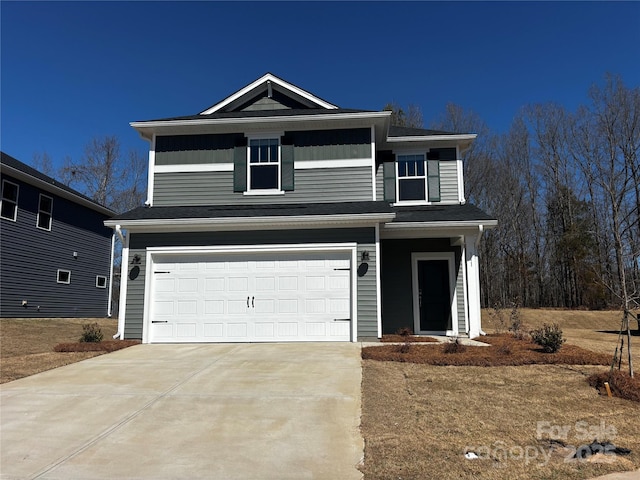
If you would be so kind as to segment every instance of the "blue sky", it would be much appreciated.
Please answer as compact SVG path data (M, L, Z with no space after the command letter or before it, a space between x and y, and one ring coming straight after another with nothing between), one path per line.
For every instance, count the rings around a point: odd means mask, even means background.
M317 2L192 2L0 2L1 39L1 149L28 164L36 153L47 152L57 164L67 155L79 160L86 144L94 137L117 135L124 151L134 149L146 154L148 146L129 125L131 121L196 114L269 71L341 107L378 110L390 101L421 106L426 124L441 114L449 101L479 114L495 132L506 131L519 108L525 104L552 101L572 109L586 101L589 86L602 81L606 72L620 74L628 87L640 86L640 2Z

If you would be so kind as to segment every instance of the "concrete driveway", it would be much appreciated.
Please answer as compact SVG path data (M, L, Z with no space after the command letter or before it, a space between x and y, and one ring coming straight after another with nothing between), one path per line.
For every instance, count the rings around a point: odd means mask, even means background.
M363 441L360 435L361 378L360 345L345 343L281 343L277 344L140 345L8 383L0 386L0 468L1 478L78 479L160 479L164 478L251 479L357 479L362 477L356 466L363 457Z

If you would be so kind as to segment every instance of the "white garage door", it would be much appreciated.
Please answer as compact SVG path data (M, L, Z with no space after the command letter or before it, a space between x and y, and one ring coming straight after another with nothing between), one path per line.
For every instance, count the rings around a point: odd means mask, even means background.
M148 342L253 342L276 341L349 341L351 337L351 290L350 253L325 253L267 254L229 254L156 256L152 265L151 307Z

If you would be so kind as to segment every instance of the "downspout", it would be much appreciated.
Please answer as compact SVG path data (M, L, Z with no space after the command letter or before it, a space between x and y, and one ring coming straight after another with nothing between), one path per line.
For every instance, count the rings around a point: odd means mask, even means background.
M108 299L108 310L107 314L110 319L112 316L112 304L113 282L114 261L115 243L115 233L113 233L111 243L111 255L109 280Z
M478 274L479 272L479 256L478 254L480 241L482 237L484 231L484 227L481 223L478 227L479 228L479 232L477 238L475 242L476 255L478 263ZM480 328L479 332L481 336L485 336L487 334L481 329ZM480 289L479 278L478 279L478 289Z
M119 238L122 243L121 269L120 278L119 312L118 315L118 329L116 333L112 338L115 339L117 338L122 340L124 335L124 306L122 301L123 299L123 265L127 265L128 261L128 250L126 241L120 225L116 225L114 229ZM112 263L112 270L113 268L113 261ZM126 289L126 282L124 286ZM115 234L114 239L115 241Z

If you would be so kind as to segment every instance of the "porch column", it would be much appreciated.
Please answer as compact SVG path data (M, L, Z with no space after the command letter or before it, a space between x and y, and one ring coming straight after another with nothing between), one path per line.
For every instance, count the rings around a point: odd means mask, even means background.
M479 267L479 262L476 244L479 236L477 235L465 235L465 254L467 281L467 297L469 317L469 338L480 336L481 325L480 294Z

